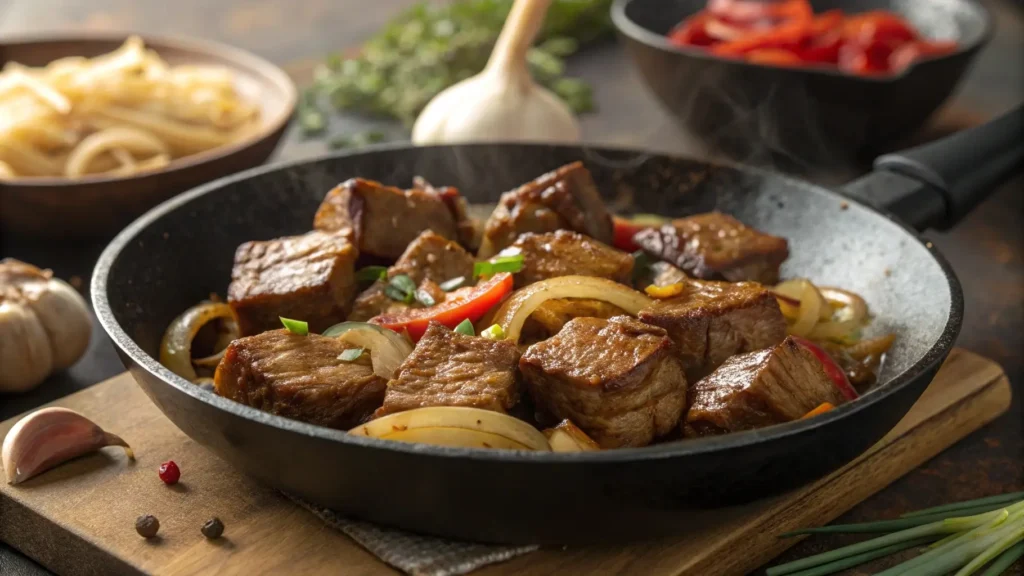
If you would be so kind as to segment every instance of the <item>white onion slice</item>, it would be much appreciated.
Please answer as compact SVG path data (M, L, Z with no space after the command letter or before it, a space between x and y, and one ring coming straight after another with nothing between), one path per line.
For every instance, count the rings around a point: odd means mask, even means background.
M608 279L575 275L552 278L531 284L514 292L498 310L489 322L501 325L507 340L518 343L522 328L527 318L548 300L565 298L590 299L602 301L614 305L635 316L642 309L652 304L652 300L642 293Z
M361 322L345 322L331 327L324 331L323 335L337 338L344 342L369 350L373 372L379 377L390 380L400 365L412 351L413 347L406 338L391 330L378 325Z
M353 428L349 433L358 435L382 438L403 439L415 437L430 438L430 435L411 435L405 433L418 429L457 429L469 432L482 433L503 437L508 441L523 446L525 450L546 451L550 450L547 440L542 433L527 423L508 415L488 410L466 407L437 406L421 408L387 415ZM480 447L478 434L465 434L463 443L454 445L473 447ZM449 441L459 436L451 432L439 432L433 437ZM393 438L397 433L402 438Z
M822 306L828 306L813 284L805 279L793 279L781 283L774 287L774 291L786 297L800 301L797 317L789 323L787 331L790 335L807 336L821 318ZM829 308L829 318L831 313Z
M600 449L599 445L574 424L568 420L564 420L553 428L544 430L544 434L547 438L552 451L557 452L571 452L594 451Z
M204 302L188 309L172 321L165 332L161 342L160 351L160 362L174 373L191 381L197 378L191 355L191 348L193 340L203 326L208 323L219 318L232 321L232 325L237 327L233 312L226 303ZM209 357L201 360L213 359Z

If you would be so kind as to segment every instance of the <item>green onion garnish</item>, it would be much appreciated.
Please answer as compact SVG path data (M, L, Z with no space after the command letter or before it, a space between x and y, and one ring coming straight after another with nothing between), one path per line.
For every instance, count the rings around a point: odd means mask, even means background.
M498 256L488 261L478 262L474 263L474 277L490 276L503 272L514 273L518 272L523 268L524 258L522 254L505 256Z
M465 276L460 276L448 280L443 282L439 285L442 290L446 292L450 292L457 289L461 287L465 284L466 280Z
M436 303L435 299L425 290L421 289L415 290L415 298L418 302L424 306L429 307L434 306Z
M308 327L308 323L304 321L291 319L282 317L279 317L280 321L286 329L292 333L305 336L309 333Z
M354 349L348 349L342 352L338 357L338 359L347 362L352 362L356 360L362 356L364 349L362 348L356 348Z
M408 275L402 274L398 274L391 279L385 289L385 294L391 299L408 304L412 303L415 297L416 285Z
M475 330L471 321L467 318L462 321L455 327L454 331L461 334L469 336L475 336Z
M505 333L501 326L497 324L493 324L493 325L482 331L480 335L483 337L493 340L503 340L505 337Z
M413 300L413 295L410 293L406 293L392 285L389 284L385 286L384 291L387 296L393 300L405 303L411 303Z
M356 280L361 283L373 282L379 280L385 280L387 277L387 268L383 266L366 266L355 273Z
M416 290L416 284L407 274L399 274L391 279L390 283L403 291L410 294Z

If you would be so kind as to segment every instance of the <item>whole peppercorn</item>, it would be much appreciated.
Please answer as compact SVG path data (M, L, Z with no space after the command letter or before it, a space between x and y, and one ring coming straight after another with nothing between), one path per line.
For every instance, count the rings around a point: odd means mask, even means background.
M135 527L138 534L147 539L155 537L159 530L160 524L157 518L152 515L143 515L138 517L135 523Z
M160 478L165 484L170 485L176 484L180 477L180 470L174 461L168 461L160 465L158 472Z
M208 521L202 526L201 531L206 538L211 539L215 539L220 537L223 533L224 529L224 525L219 518L214 517Z

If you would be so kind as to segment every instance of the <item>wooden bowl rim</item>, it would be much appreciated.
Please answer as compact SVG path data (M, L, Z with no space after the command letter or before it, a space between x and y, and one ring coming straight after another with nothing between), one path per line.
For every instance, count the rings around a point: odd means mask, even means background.
M78 178L54 177L28 177L2 181L3 186L43 189L50 188L66 189L78 186L127 182L191 169L235 154L271 137L287 125L295 111L298 101L298 89L285 71L280 67L254 53L219 42L190 37L136 34L142 38L146 46L159 52L172 51L202 53L230 63L232 68L247 70L265 86L271 86L284 96L285 104L278 113L272 116L254 133L238 141L174 160L163 168L126 176L86 176ZM0 44L0 50L19 45L25 46L72 42L95 43L124 42L133 32L93 32L74 31L68 32L23 34L4 38Z

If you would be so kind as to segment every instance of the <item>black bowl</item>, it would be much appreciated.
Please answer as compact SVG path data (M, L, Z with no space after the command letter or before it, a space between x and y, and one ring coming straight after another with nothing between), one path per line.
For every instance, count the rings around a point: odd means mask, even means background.
M952 93L970 64L992 35L991 19L983 7L971 0L813 0L815 12L839 8L850 14L882 9L899 13L930 39L957 40L960 49L948 55L915 63L898 76L862 77L845 74L830 68L781 68L713 57L700 49L681 48L671 44L665 36L677 23L703 9L706 0L615 0L611 18L648 86L683 129L704 143L710 152L745 162L798 170L811 166L836 166L873 156L920 127Z

